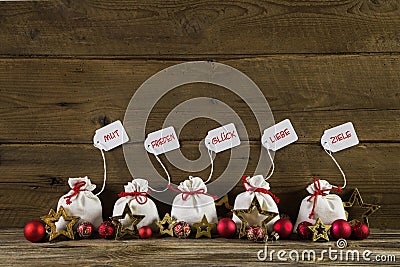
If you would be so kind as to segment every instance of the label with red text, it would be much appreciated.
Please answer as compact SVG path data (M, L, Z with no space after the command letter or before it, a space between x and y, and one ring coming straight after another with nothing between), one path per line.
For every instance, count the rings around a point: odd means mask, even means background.
M337 152L356 145L359 144L359 141L352 123L348 121L348 123L343 124L327 130L324 133L321 139L321 145L326 149L332 152Z
M286 119L264 130L261 140L264 147L273 151L276 151L298 140L298 137L289 119Z
M217 153L227 150L240 145L240 139L234 124L230 122L230 124L225 125L215 129L209 131L205 139L205 144L208 149Z
M173 125L169 127L165 128L149 134L148 135L144 143L145 149L150 153L157 155L161 154L180 148L178 137L175 132Z
M121 121L118 120L103 127L97 130L96 130L95 134L93 138L94 145L98 148L108 151L129 141L129 138L121 122Z

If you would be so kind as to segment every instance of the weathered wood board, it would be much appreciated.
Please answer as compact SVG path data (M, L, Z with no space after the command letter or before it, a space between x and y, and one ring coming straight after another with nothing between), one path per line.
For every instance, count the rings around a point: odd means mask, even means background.
M370 238L361 241L351 240L347 242L348 246L342 249L338 248L335 241L325 242L316 242L296 240L280 240L276 242L260 243L254 243L247 240L217 238L209 239L180 239L172 237L160 238L154 238L146 240L132 240L120 241L99 239L32 244L24 240L21 229L3 229L0 233L0 266L43 266L47 265L68 266L75 264L81 266L165 266L166 262L175 266L248 266L285 265L292 264L298 266L322 265L327 266L374 266L381 264L396 266L400 256L399 243L400 239L398 231L378 231L373 229ZM308 250L315 252L315 256L308 254ZM264 251L268 252L266 257L263 261ZM260 250L261 261L257 256ZM278 250L284 250L278 256ZM299 256L297 261L296 250ZM328 253L330 247L332 252ZM322 250L327 250L322 254Z
M195 58L207 56L214 57L291 53L321 53L400 52L400 10L397 0L377 1L358 0L354 1L343 0L335 1L287 1L283 0L265 1L167 1L123 1L101 1L53 1L6 3L0 3L0 39L2 43L0 50L0 55L27 56L35 55L66 56L89 56L178 57L188 57Z

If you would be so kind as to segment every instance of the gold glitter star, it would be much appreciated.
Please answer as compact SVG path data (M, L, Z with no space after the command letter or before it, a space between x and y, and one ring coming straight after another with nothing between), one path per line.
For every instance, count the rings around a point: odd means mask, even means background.
M80 217L74 216L68 216L63 206L60 206L57 212L56 212L52 209L50 209L49 214L44 216L40 217L42 221L44 221L47 229L50 229L50 234L49 241L51 241L60 236L64 236L70 239L74 239L74 234L73 227L80 219ZM60 217L63 217L64 221L69 223L66 224L67 230L59 230L58 232L55 223L59 221Z
M329 239L328 232L331 227L331 225L324 225L321 220L322 219L318 218L314 226L308 226L308 227L313 233L312 241L314 241L314 242L320 239L325 239L323 240L329 241Z
M231 206L229 202L229 198L228 195L226 195L219 200L215 202L215 206L218 207L224 206L228 211L225 216L226 217L230 217L232 216L232 212L233 206Z
M205 237L211 238L211 232L215 227L216 229L216 224L214 223L209 223L206 216L204 214L202 218L201 222L193 223L193 225L196 229L196 234L195 238L198 238L202 236L207 236Z
M128 236L139 238L137 225L142 221L145 216L143 215L138 215L132 214L132 212L130 208L128 203L127 202L123 211L122 215L110 217L112 221L116 228L116 234L115 239L117 240L122 239ZM125 219L126 215L132 220L132 222L130 226L132 229L123 226L123 225L120 221L121 219Z
M246 231L246 227L248 223L246 216L252 214L255 210L258 214L258 216L263 215L266 217L261 223L261 227L265 233L266 238L268 237L267 232L266 225L273 219L277 216L278 216L278 213L272 212L267 211L262 209L256 196L255 196L249 208L247 209L232 210L232 211L241 221L241 225L239 234L239 238L243 238L242 237L247 235Z
M160 234L163 235L163 234L167 234L171 236L174 236L173 229L176 224L177 224L177 220L175 218L171 218L169 214L167 212L164 217L161 221L156 222L156 223L160 230Z
M362 214L361 218L350 221L350 223L354 223L356 221L360 221L364 222L368 227L369 225L368 217L381 207L380 205L376 205L372 204L364 203L360 194L359 189L355 188L348 202L343 202L343 206L346 208L349 208L354 206L358 206L367 210ZM348 218L348 212L346 209L346 215Z

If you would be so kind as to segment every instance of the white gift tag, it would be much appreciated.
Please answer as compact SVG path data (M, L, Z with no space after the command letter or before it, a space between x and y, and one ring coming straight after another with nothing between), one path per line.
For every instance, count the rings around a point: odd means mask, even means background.
M118 120L101 128L97 130L96 131L93 140L95 146L102 149L106 151L108 151L129 141L129 138L121 122L121 121Z
M180 148L180 144L179 143L178 138L172 125L170 127L159 130L155 132L149 133L144 143L145 149L150 153L157 155L161 154Z
M205 144L208 149L217 153L221 152L226 150L237 146L241 144L240 139L237 131L234 124L230 122L230 124L225 125L215 129L209 131L205 139Z
M359 141L352 123L348 121L348 123L343 124L327 130L324 133L321 139L321 145L327 150L333 152L337 152L356 145L359 144Z
M264 147L271 150L276 151L298 140L298 137L289 119L286 119L264 130L261 140Z

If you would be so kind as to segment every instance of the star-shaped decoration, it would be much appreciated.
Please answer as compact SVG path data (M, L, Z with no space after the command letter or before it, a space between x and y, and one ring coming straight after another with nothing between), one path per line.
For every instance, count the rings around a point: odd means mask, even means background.
M350 223L352 223L356 221L360 221L364 222L368 227L369 225L368 217L381 207L380 205L376 205L372 204L364 203L360 194L359 189L355 188L351 196L347 202L343 202L344 209L345 208L349 208L357 206L362 208L366 210L365 211L361 216L361 218L350 221ZM348 218L348 211L346 211L346 215Z
M211 231L216 228L216 224L214 223L209 223L206 216L204 214L202 218L201 222L193 223L193 225L196 229L196 234L195 238L198 238L202 236L207 236L205 237L211 238Z
M73 227L80 219L80 217L74 216L68 216L63 206L60 206L57 212L56 212L52 209L50 209L49 214L41 217L41 220L45 222L46 226L46 228L50 230L49 242L60 236L64 236L68 238L73 240L74 238L74 234ZM57 227L56 227L55 223L59 221L61 217L63 218L65 222L68 222L66 226L67 230L62 229L62 230L57 231Z
M132 214L132 212L130 208L128 203L127 203L121 215L117 216L110 217L110 218L116 229L116 234L115 239L118 240L122 239L128 236L139 238L137 225L142 221L145 216L143 215L138 215ZM129 227L124 227L120 220L126 218L127 215L132 222Z
M313 232L312 241L314 241L314 242L320 239L325 239L323 240L329 241L329 239L328 232L331 227L331 225L324 225L321 220L322 219L318 218L314 226L308 226L308 228Z
M239 234L239 238L241 238L247 235L246 230L247 223L252 224L252 222L249 223L248 219L249 215L253 215L255 212L258 217L258 220L261 220L261 227L264 231L266 233L265 235L267 238L267 233L266 226L269 222L277 216L278 216L278 213L272 212L267 211L262 209L257 198L258 197L254 197L248 209L244 209L232 210L233 214L235 214L241 221L241 225Z
M230 217L232 216L232 212L233 206L230 205L228 195L226 195L219 200L215 202L215 206L218 207L224 206L228 211L225 216L226 217Z
M177 224L177 220L175 218L171 218L169 214L167 212L164 217L161 221L156 222L156 223L160 230L160 234L163 235L163 234L167 234L171 236L174 236L173 229L176 224Z

